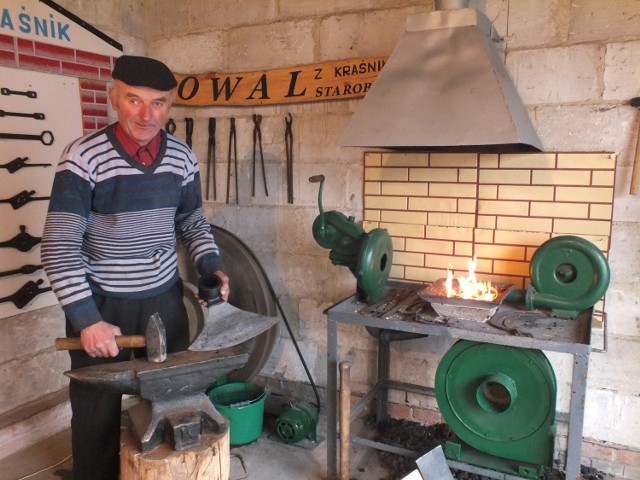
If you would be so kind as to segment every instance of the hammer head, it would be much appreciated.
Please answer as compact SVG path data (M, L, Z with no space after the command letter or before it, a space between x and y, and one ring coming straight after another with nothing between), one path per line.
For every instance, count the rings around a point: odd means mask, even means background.
M167 357L167 349L166 330L158 312L150 315L145 332L146 348L148 361L156 363L164 362Z

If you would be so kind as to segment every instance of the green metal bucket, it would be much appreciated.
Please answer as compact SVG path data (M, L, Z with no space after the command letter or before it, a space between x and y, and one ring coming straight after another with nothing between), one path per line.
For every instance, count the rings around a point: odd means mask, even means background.
M255 383L230 383L213 388L208 394L209 398L218 411L229 420L230 436L230 444L235 446L242 445L255 441L261 434L263 426L264 410L264 404L267 393L265 389Z

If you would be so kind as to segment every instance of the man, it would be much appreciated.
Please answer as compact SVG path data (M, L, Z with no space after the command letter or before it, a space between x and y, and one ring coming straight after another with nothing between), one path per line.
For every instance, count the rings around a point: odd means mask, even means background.
M183 350L189 346L188 318L182 299L182 286L177 269L176 235L181 239L200 274L205 277L217 276L221 282L221 296L227 301L229 285L210 227L203 214L197 159L185 143L161 130L167 119L177 83L171 71L161 62L147 57L121 56L115 63L109 97L119 121L102 130L73 141L63 152L54 180L41 248L42 262L51 285L65 313L67 335L80 337L84 351L70 352L72 368L130 359L132 352L128 349L118 350L114 336L144 333L149 316L157 311L166 327L168 352ZM71 380L69 388L72 411L72 445L75 480L117 480L119 472L119 452L121 397Z

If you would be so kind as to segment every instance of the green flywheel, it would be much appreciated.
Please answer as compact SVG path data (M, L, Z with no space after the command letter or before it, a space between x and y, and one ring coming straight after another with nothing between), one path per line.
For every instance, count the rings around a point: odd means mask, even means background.
M475 449L498 457L535 464L551 466L554 451L556 400L557 389L555 376L552 367L542 351L462 340L456 343L443 357L436 372L436 397L441 413L451 429L462 441Z
M610 274L608 264L603 254L594 244L583 238L574 236L559 236L551 239L542 244L533 255L530 268L531 282L538 293L549 294L562 298L575 300L584 297L589 297L589 306L595 304L605 292L609 283Z
M383 295L383 290L389 276L392 265L393 251L393 244L390 236L387 230L382 228L376 228L366 234L359 252L355 274L357 279L358 288L367 303L375 303L381 300Z

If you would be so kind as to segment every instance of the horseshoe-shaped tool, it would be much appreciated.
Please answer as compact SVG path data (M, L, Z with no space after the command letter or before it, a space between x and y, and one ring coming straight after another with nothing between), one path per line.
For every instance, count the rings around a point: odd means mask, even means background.
M171 118L170 117L165 126L165 130L170 134L174 134L176 129L176 125L173 119Z
M193 118L187 117L186 119L185 117L186 135L186 142L187 144L191 149L192 145L192 138L194 123Z

